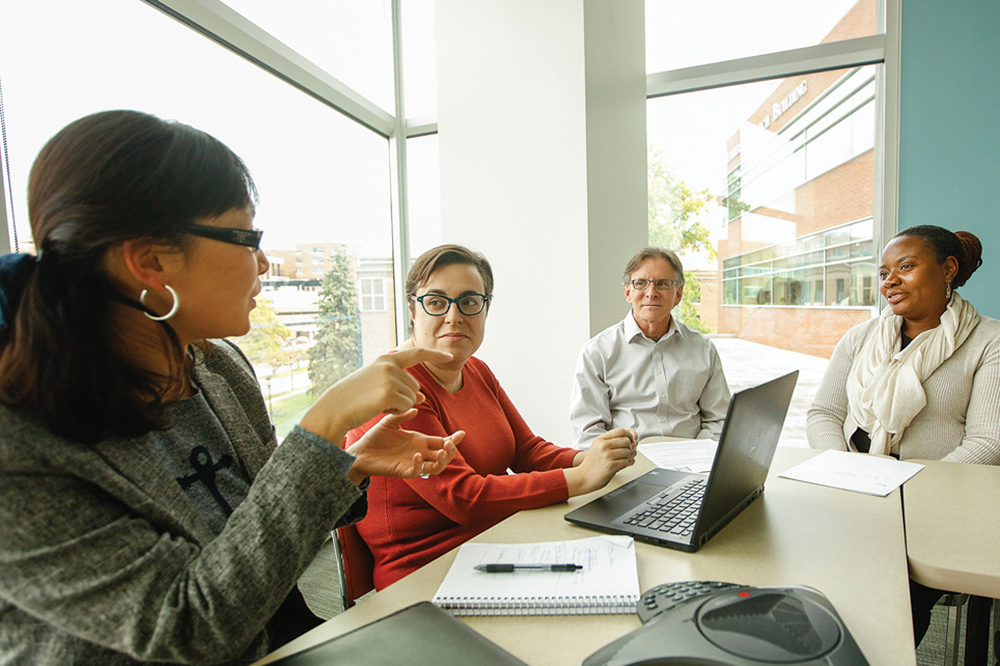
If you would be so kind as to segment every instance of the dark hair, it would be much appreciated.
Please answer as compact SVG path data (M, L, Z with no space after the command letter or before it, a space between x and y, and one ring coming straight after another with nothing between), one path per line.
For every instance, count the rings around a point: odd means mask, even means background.
M220 141L191 127L134 111L107 111L80 118L57 133L41 150L30 172L28 194L29 216L39 257L26 284L12 327L0 340L0 401L10 406L36 410L49 430L74 439L93 442L114 435L133 436L164 426L161 399L170 386L165 377L132 366L123 352L127 331L116 330L111 315L114 300L140 308L133 295L119 293L103 269L107 250L127 240L149 238L184 250L190 241L184 230L195 221L255 205L257 192L245 164ZM184 367L185 353L169 324L163 323L163 345L174 368Z
M655 246L645 246L628 261L623 276L623 285L628 284L632 275L645 260L659 258L666 260L674 270L677 281L682 287L685 283L682 264L679 258L675 252L669 249Z
M486 296L492 297L494 284L494 280L491 265L483 254L471 250L463 246L446 244L428 250L419 256L414 262L408 274L406 285L406 296L408 304L415 295L418 289L429 280L434 271L447 265L471 265L477 270L483 281Z
M958 271L950 285L954 290L965 284L971 276L982 264L982 245L978 238L970 232L964 231L953 232L935 225L918 225L900 231L895 237L912 236L921 238L934 252L939 263L943 264L949 256L954 256L958 263Z

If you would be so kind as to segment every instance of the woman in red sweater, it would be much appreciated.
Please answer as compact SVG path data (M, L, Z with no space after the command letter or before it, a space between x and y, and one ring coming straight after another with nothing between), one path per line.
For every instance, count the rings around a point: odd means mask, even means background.
M356 527L374 555L374 586L381 589L520 510L545 506L602 488L620 470L635 463L636 431L619 427L601 436L587 452L556 446L533 434L485 363L472 356L482 343L493 286L492 270L486 258L461 246L443 245L423 253L414 264L406 284L414 336L404 346L426 347L452 353L451 362L416 365L407 370L417 379L426 398L406 429L442 437L462 429L467 433L455 458L439 476L406 480L372 477L368 492L369 513ZM382 417L348 433L347 446L357 440Z

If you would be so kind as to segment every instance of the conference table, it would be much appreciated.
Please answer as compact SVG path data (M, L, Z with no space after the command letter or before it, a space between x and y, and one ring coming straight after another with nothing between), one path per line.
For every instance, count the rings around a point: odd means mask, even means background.
M947 591L972 595L968 616L965 665L986 664L989 635L988 626L991 600L1000 598L1000 493L1000 466L915 460L926 467L903 486L903 506L906 528L907 554L911 578L922 585Z
M899 489L882 498L777 477L779 473L819 453L810 449L778 447L763 494L696 553L686 553L636 541L636 550L640 589L644 591L661 583L692 580L712 580L759 586L806 585L828 596L871 665L915 664L908 589L907 559ZM593 652L641 625L636 615L600 615L509 617L461 617L468 626L532 666L578 665ZM454 558L453 550L258 661L261 666L362 626L416 602L432 599ZM606 488L553 506L518 513L477 536L474 541L490 543L538 542L586 538L597 533L564 521L563 514L653 468L642 455L634 466L618 474Z

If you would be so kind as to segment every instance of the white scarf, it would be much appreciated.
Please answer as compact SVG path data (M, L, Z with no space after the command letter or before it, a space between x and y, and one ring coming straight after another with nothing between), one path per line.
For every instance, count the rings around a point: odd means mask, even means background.
M883 311L876 331L869 335L852 365L847 382L849 413L858 426L868 432L871 440L870 454L898 453L899 442L905 429L926 404L926 396L922 384L932 373L960 347L979 322L980 316L975 307L954 293L938 326L916 336L905 350L899 351L902 317L894 315L888 305Z

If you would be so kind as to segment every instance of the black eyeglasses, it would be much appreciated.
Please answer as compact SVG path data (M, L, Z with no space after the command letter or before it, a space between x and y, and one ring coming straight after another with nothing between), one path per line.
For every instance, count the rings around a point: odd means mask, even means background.
M482 312L486 305L493 297L477 293L469 293L454 299L438 294L427 294L417 297L411 295L411 300L419 302L426 313L431 316L444 316L450 308L452 303L456 304L460 313L467 316L474 316Z
M187 233L198 236L231 244L244 246L259 251L263 232L259 229L247 229L191 224L186 229Z
M630 281L631 286L637 290L642 291L646 289L652 283L657 291L663 291L674 288L680 284L678 281L669 279L647 280L649 279L635 279Z

